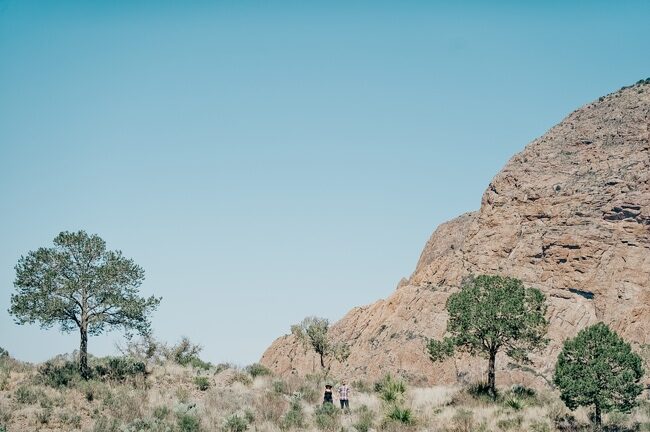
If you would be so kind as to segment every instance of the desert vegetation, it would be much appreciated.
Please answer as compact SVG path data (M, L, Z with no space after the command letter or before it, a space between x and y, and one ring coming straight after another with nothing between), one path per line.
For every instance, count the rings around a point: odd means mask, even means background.
M650 431L650 401L641 399L644 362L649 358L647 347L637 355L629 344L602 322L584 329L574 338L566 340L557 361L554 378L547 389L533 389L518 384L508 388L498 387L495 371L496 354L502 350L515 361L525 363L530 353L546 344L546 307L544 293L510 277L481 275L467 279L458 292L449 296L447 336L441 341L429 339L424 349L434 364L459 349L488 359L487 381L463 386L415 387L403 377L387 375L375 382L352 381L351 409L343 411L333 404L322 404L323 385L335 385L347 378L332 373L333 362L344 363L350 353L349 345L331 338L328 320L311 316L290 329L306 350L311 350L319 356L321 369L312 375L281 377L257 363L244 367L228 364L214 364L201 359L201 347L185 337L171 346L152 337L148 315L161 299L139 297L137 289L144 276L143 270L118 252L106 252L103 239L81 232L60 234L54 241L56 247L32 252L19 260L11 310L18 324L37 322L46 328L58 323L63 331L80 330L80 351L35 365L16 360L0 347L0 431L174 432L227 431L430 431L453 432L497 431ZM114 325L138 332L142 336L119 347L120 356L96 358L87 353L87 334L96 334Z
M185 339L172 346L135 341L129 344L130 356L106 358L89 357L89 377L82 377L72 356L55 358L41 365L25 364L4 354L0 359L0 431L43 431L126 432L269 431L442 431L446 432L499 431L591 431L593 411L590 407L578 407L572 412L563 403L557 390L536 390L521 386L499 388L495 397L487 385L415 387L400 378L388 375L376 382L352 382L351 412L345 414L335 405L321 404L324 374L285 378L277 377L258 363L242 368L226 364L214 365L200 360L198 347ZM650 403L644 400L626 413L614 410L603 415L603 429L609 431L650 431ZM186 354L200 361L182 361ZM329 382L336 384L338 380L332 376Z

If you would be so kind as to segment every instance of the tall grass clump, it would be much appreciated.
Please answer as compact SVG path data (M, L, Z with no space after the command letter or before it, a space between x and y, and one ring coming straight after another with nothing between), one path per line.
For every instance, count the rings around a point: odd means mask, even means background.
M232 414L225 419L222 429L224 432L242 432L246 431L249 427L249 420L245 416L241 416L235 413L236 414Z
M262 376L268 376L272 375L272 374L271 370L270 370L264 366L258 363L253 363L245 368L245 372L247 372L252 378L256 378Z
M338 431L341 425L340 416L340 410L330 403L324 403L316 408L313 415L315 424L320 430L327 431Z
M354 429L358 432L369 432L373 427L374 422L375 418L375 413L371 410L365 405L362 405L357 412L357 420L353 425Z
M305 415L304 410L301 403L300 398L296 397L292 397L288 410L285 414L282 420L282 429L288 430L293 429L299 429L305 427Z

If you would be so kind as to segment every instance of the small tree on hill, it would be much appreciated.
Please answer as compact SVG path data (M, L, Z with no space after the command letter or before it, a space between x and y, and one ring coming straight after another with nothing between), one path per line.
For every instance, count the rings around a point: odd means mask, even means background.
M327 319L315 317L307 317L299 324L291 326L291 332L303 345L307 349L311 349L319 355L321 368L327 376L331 368L333 360L344 362L348 357L350 353L349 346L344 343L337 343L332 340L329 335L329 322Z
M427 344L427 349L430 359L436 362L453 355L455 347L469 352L471 355L480 354L488 357L488 387L492 397L496 397L495 366L497 353L503 350L512 358L519 361L527 361L529 352L544 346L547 342L544 336L547 329L545 297L542 292L534 288L526 288L520 280L508 277L481 275L467 280L462 286L460 291L451 295L446 303L449 316L446 331L452 335L440 341L430 339Z
M602 421L602 413L615 409L624 412L629 412L636 404L636 398L644 391L640 381L644 373L641 357L632 351L630 345L603 323L598 323L579 332L575 338L565 341L563 349L557 359L554 381L561 391L561 398L568 407L573 410L579 406L594 406L594 421L599 428Z
M144 279L144 270L130 259L123 257L121 251L107 251L105 242L98 236L80 232L62 232L54 240L54 248L40 248L20 258L15 268L16 274L14 285L17 292L11 296L10 312L19 324L39 322L42 328L49 328L58 323L62 332L68 332L78 329L80 333L79 371L86 379L89 375L87 351L87 335L97 335L108 329L122 327L128 335L134 330L141 334L147 334L150 329L149 315L159 304L161 298L142 298L138 296L138 288Z

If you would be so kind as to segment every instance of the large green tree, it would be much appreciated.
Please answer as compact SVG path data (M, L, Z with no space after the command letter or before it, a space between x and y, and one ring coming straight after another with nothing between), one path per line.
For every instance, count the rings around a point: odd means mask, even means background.
M333 340L329 333L329 322L326 318L311 317L307 317L300 323L291 327L291 332L303 345L307 349L311 349L319 355L321 368L327 376L331 368L333 360L343 362L347 359L350 353L349 346L344 343L338 343Z
M594 406L594 422L600 427L602 420L602 413L615 409L624 412L629 412L636 404L636 398L644 391L640 381L644 373L641 357L632 351L631 346L605 324L598 323L579 332L575 338L566 340L557 360L554 381L561 391L561 398L568 407L573 410L579 406Z
M511 357L518 361L527 361L530 352L543 346L548 342L545 336L547 328L545 296L540 290L533 288L526 288L520 280L514 278L488 275L480 275L466 280L462 285L460 291L451 295L447 302L448 318L447 331L451 336L439 341L431 339L426 344L430 359L435 362L451 356L456 348L466 351L473 355L480 354L488 358L488 386L493 398L496 394L495 366L497 353L503 350Z
M84 231L60 233L53 241L54 247L40 248L20 258L15 268L16 274L14 285L17 291L11 297L10 311L18 324L39 323L42 328L50 328L57 323L63 332L78 330L80 334L79 369L82 376L89 377L87 350L88 335L97 335L108 329L122 328L128 336L134 331L146 335L150 329L149 315L158 305L161 299L155 297L143 298L138 295L138 289L144 279L144 270L130 259L123 257L121 251L108 251L104 240L96 235L89 235Z

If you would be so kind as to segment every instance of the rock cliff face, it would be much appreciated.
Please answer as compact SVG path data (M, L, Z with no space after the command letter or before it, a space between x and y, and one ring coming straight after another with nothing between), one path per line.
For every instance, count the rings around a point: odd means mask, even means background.
M332 336L351 345L351 354L346 364L333 364L332 372L353 379L374 379L387 372L402 374L413 381L433 384L482 379L486 366L484 360L459 356L437 365L430 363L424 350L426 337L443 337L447 319L445 304L449 295L457 290L463 278L470 274L500 274L521 278L527 285L539 288L547 295L550 345L535 357L533 366L525 368L512 364L504 357L498 359L497 383L506 384L515 380L531 385L541 385L552 376L552 369L563 340L574 335L586 326L602 320L634 344L650 344L650 85L639 84L604 97L577 110L510 160L485 190L479 211L462 215L438 227L427 243L414 272L389 298L351 311L331 328ZM260 362L279 374L308 373L319 369L316 357L305 351L292 335L279 337L264 354Z

